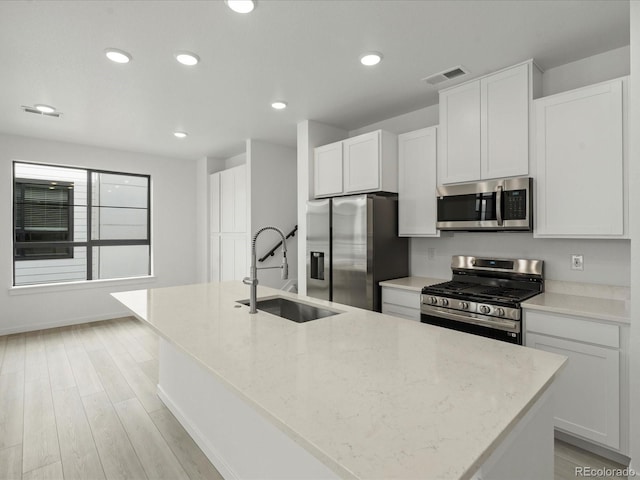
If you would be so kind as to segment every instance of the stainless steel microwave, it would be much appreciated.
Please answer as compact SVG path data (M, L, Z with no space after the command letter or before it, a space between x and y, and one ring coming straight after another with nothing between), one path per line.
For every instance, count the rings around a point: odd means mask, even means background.
M529 176L512 178L496 179L476 182L439 186L437 190L437 228L441 230L486 231L531 231L533 227L533 180Z

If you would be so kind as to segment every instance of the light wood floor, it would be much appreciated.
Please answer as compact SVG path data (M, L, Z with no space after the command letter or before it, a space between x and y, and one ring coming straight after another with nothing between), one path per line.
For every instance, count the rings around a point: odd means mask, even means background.
M155 393L158 379L158 337L148 328L131 317L108 321L0 337L0 480L72 479L85 480L112 479L201 479L214 480L222 478L175 418L164 406ZM555 453L555 480L582 478L575 475L575 467L582 466L617 468L621 466L556 440Z

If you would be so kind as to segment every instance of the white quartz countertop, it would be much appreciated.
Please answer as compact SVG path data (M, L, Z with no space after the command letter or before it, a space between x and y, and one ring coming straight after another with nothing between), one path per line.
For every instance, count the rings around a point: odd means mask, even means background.
M428 286L448 281L445 279L440 279L416 276L411 276L379 282L379 285L383 287L390 287L413 291L420 292L424 286Z
M579 316L625 324L630 324L630 301L621 299L601 298L559 293L545 292L526 301L521 304L523 309L536 310L552 313L556 313Z
M163 337L198 361L274 424L343 478L426 479L469 479L552 382L566 357L415 322L258 286L258 297L280 295L339 310L341 314L300 324L262 312L250 316L247 306L238 306L236 300L248 298L248 288L240 282L226 282L114 293L115 297Z

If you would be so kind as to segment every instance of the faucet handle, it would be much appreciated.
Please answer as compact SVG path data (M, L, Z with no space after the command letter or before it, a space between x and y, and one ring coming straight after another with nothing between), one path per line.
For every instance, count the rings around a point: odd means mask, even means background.
M245 285L252 285L253 283L253 282L250 277L244 277L242 281Z

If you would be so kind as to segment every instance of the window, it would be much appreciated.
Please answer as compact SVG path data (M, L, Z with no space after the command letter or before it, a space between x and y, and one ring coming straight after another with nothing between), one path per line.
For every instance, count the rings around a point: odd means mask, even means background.
M150 275L150 176L143 175L14 162L14 286L116 278Z
M25 247L16 248L14 254L16 260L66 258L73 258L73 252L71 248L58 246L55 242L72 240L73 222L72 208L73 202L73 184L68 182L59 182L16 178L14 192L15 215L14 224L16 242L22 244L40 242L40 248L36 249Z

